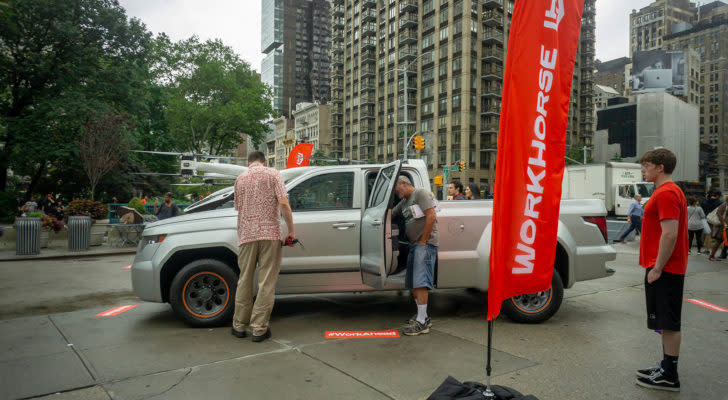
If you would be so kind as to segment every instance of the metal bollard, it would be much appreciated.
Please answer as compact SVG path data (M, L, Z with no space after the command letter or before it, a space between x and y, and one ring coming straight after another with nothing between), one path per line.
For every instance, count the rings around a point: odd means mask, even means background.
M29 218L24 217L16 219L15 227L16 231L16 255L36 255L40 253L40 242L41 220L40 218Z
M68 247L70 251L84 251L88 250L90 246L91 224L91 217L87 216L70 216L68 222Z

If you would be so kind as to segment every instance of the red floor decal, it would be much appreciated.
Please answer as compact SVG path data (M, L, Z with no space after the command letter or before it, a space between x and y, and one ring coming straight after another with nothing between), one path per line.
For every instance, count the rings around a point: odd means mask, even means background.
M126 265L128 266L123 266L122 269L131 269L132 265Z
M118 315L131 309L138 306L138 304L133 304L135 305L127 305L113 308L100 313L95 316L99 317L105 317Z
M325 331L325 338L330 339L338 339L361 338L396 338L401 336L397 330L388 330L386 331Z
M728 309L709 303L699 299L686 299L686 301L703 307L717 312L728 312Z

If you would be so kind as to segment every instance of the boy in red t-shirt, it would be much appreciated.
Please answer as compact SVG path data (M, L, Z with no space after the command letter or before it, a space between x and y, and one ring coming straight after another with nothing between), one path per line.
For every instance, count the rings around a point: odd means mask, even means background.
M641 159L643 174L646 180L655 183L656 189L645 206L640 243L639 264L646 269L645 288L648 328L661 332L664 356L662 362L657 366L637 371L637 384L645 387L679 392L680 385L677 371L677 367L681 338L680 325L684 278L687 265L688 245L688 231L687 202L681 189L670 178L677 162L675 154L666 149L657 149L647 152Z

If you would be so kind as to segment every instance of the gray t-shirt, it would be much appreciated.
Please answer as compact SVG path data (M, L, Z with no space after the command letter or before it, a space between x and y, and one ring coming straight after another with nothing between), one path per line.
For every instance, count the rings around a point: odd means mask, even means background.
M406 233L410 246L414 246L420 239L423 233L425 226L425 217L416 218L412 209L412 205L418 205L423 212L434 207L434 199L431 193L425 189L417 189L407 198L402 200L393 210L393 216L402 215L405 220ZM426 244L435 246L439 246L438 233L438 224L436 220Z
M179 210L176 204L172 203L170 207L164 202L158 209L157 215L160 220L170 218L179 215Z

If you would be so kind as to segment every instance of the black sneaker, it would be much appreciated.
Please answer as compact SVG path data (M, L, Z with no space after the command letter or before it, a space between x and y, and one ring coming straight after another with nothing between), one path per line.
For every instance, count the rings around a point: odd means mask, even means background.
M416 320L417 316L417 314L415 314L406 322L404 326L408 326L413 325ZM426 317L425 324L428 328L431 328L432 327L432 323L430 317Z
M231 328L231 334L236 337L239 338L245 338L247 335L248 334L244 331L238 331L233 328Z
M416 336L422 334L426 334L430 332L430 327L415 320L413 324L403 327L402 332L404 335L411 336Z
M271 337L271 331L269 327L266 332L262 335L258 336L256 335L252 335L252 341L255 342L261 342Z
M656 373L660 371L661 367L659 363L658 363L654 366L649 368L641 369L636 371L636 376L638 377L645 378L649 378Z
M643 378L641 377L637 378L636 384L647 388L671 391L680 391L680 384L678 379L670 376L666 375L664 370L661 369L648 378Z

